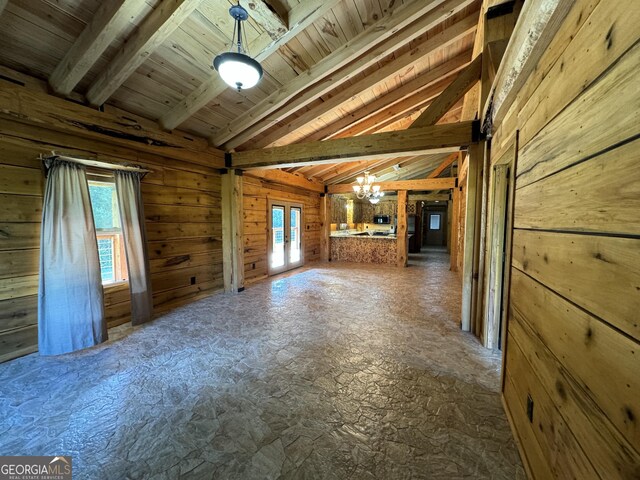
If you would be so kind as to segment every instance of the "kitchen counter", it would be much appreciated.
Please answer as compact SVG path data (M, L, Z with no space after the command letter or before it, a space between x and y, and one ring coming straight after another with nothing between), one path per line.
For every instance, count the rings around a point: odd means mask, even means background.
M391 233L377 234L367 231L349 230L342 230L338 231L332 232L330 236L333 238L336 237L340 238L349 237L362 238L391 239L395 240L397 237L395 233Z
M331 260L349 262L383 264L396 264L397 254L397 237L395 234L391 235L371 235L367 232L347 231L341 231L339 232L332 232L330 236L330 244Z

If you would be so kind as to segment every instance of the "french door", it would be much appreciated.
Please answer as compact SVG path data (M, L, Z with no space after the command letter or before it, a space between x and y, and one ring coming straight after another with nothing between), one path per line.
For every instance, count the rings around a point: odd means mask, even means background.
M293 203L270 200L268 217L269 219L268 270L271 275L302 266L304 262L303 247L303 212L302 205Z

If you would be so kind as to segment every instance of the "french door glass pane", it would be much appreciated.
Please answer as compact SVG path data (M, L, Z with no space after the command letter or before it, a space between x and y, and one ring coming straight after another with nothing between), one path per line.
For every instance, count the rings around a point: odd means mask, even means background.
M272 236L273 234L272 243L271 267L276 268L284 266L285 262L285 227L284 222L285 218L285 208L282 206L272 206Z
M301 237L300 233L301 215L301 209L296 207L290 207L290 245L291 245L289 257L289 261L292 263L298 263L301 259Z

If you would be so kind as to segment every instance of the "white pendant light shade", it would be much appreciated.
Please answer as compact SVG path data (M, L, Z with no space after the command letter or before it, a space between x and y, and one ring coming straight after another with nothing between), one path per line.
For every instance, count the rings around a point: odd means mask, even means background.
M261 78L263 74L263 70L259 62L249 56L243 46L242 37L242 22L246 21L249 17L247 10L242 7L239 3L236 5L232 5L229 11L230 16L234 19L234 32L232 38L232 47L236 47L237 51L231 51L220 54L216 56L213 62L213 66L218 72L225 83L234 88L239 92L243 89L247 89L255 86Z
M245 54L233 52L227 52L217 56L214 60L214 66L226 84L238 90L252 88L258 83L262 76L263 72L262 68L259 63Z

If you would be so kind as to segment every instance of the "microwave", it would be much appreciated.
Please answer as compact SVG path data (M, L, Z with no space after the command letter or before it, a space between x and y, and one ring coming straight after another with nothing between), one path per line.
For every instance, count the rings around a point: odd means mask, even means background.
M373 223L376 224L390 224L390 216L388 215L374 215Z

